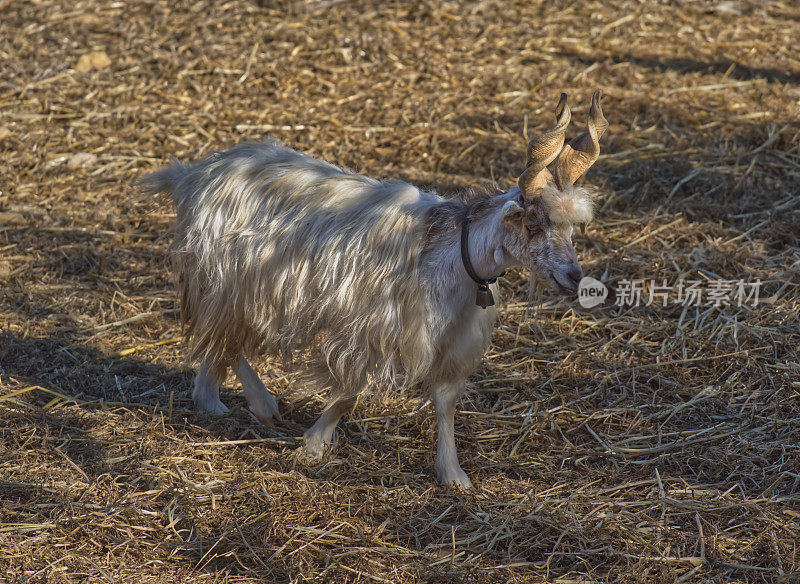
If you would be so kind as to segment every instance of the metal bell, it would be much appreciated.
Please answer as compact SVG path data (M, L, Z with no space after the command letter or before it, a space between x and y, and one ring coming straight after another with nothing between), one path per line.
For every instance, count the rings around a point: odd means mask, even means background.
M481 308L485 309L489 306L494 306L495 304L492 292L487 284L479 284L478 287L476 297L476 305L480 306Z

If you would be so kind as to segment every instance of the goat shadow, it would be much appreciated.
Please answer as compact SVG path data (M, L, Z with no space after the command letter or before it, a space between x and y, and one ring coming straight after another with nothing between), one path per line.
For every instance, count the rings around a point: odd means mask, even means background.
M194 369L184 365L172 366L155 363L135 355L123 356L109 355L96 348L74 342L68 332L47 337L21 337L0 330L0 375L13 378L32 389L22 396L31 407L7 407L3 417L7 428L36 427L36 435L60 438L60 448L92 481L107 473L124 474L125 464L107 462L111 457L102 440L92 439L92 429L101 423L92 414L101 410L128 409L138 417L156 416L188 440L223 441L272 436L285 436L287 445L292 445L292 436L301 436L303 430L319 413L312 403L293 404L292 418L299 421L282 420L274 429L261 425L248 413L243 395L223 388L221 397L231 409L231 413L221 418L213 418L195 412L191 397ZM78 404L80 408L51 407L59 402ZM16 439L10 432L7 439Z
M273 427L264 426L249 412L242 391L231 390L233 375L222 389L220 398L232 411L227 415L217 418L196 412L191 398L195 369L187 365L168 366L134 355L120 356L105 353L97 348L75 342L68 331L46 337L22 337L0 330L0 376L13 378L32 389L17 399L24 399L29 407L6 407L3 417L9 433L5 439L12 442L23 439L14 435L13 428L34 428L33 435L44 436L66 455L88 479L95 480L108 473L119 478L128 475L137 460L119 461L119 452L110 452L102 439L93 438L93 430L104 423L94 413L111 410L128 410L138 419L158 418L170 430L190 441L204 442L275 438L274 448L282 453L298 449L302 443L302 434L320 415L324 406L312 396L279 395L282 416ZM356 430L345 430L340 423L336 436L341 437L343 433L368 442L381 452L394 451L396 444L377 435L366 437ZM325 479L325 473L317 472L325 465L302 460L297 468L313 479ZM255 368L269 387L269 376L282 376L281 372ZM137 459L137 453L127 448L128 459ZM81 407L52 407L57 404L74 404Z
M68 464L92 485L111 480L131 492L149 488L139 482L142 463L162 455L159 444L144 444L135 433L126 439L105 440L105 431L126 432L127 423L149 422L149 417L164 424L167 432L189 441L210 442L277 436L299 436L320 412L317 404L298 402L291 413L293 421L284 419L274 428L266 428L247 414L244 397L228 391L222 397L232 413L216 419L194 413L190 395L194 373L190 367L159 365L137 356L116 357L91 346L76 343L68 331L47 337L25 337L0 330L0 375L37 388L0 403L3 421L0 427L1 444L7 452L23 452L34 460L53 460L66 474L71 472ZM380 471L361 478L345 471L348 446L363 447L368 443L381 456L394 459L398 442L381 435L361 436L354 426L340 427L338 436L347 435L321 463L307 463L290 455L296 446L289 441L258 445L277 452L271 459L279 472L299 471L310 483L338 481L354 486L383 486ZM23 468L0 479L1 503L20 517L60 512L83 498L70 489L60 491L50 487L41 474ZM242 550L238 537L227 538L232 520L216 516L209 520L215 524L210 533L186 542L165 543L190 562L189 574L196 573L197 565L222 575L238 573L240 569L227 552ZM247 542L258 542L264 538L264 525L260 522L237 525L238 536ZM272 581L290 582L293 574L291 565L278 560L270 566ZM264 568L254 558L239 558L247 571ZM190 526L200 519L195 512L184 510L182 522ZM396 477L413 472L414 462L405 461ZM103 414L108 411L119 415L119 428ZM440 508L424 511L434 516L441 512ZM171 490L163 497L174 497Z

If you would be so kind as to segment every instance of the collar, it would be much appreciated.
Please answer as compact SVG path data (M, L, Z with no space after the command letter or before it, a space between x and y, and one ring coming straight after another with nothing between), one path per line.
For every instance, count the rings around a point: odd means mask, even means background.
M476 305L484 309L495 304L492 292L489 287L490 284L494 284L498 278L504 275L505 271L500 274L489 279L482 279L478 277L471 262L468 245L469 231L469 216L471 207L467 207L462 220L461 239L461 254L462 262L467 273L470 277L478 286L476 297Z

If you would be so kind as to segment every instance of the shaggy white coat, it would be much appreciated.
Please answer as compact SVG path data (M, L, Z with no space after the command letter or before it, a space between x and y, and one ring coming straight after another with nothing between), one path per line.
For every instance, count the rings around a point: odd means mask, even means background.
M440 480L467 488L471 484L457 461L453 431L454 403L489 343L496 311L475 306L475 286L463 268L459 247L460 219L467 203L424 192L406 183L380 181L352 173L270 141L239 146L186 167L179 163L142 179L149 192L170 191L178 209L173 250L182 293L183 314L192 343L191 356L201 363L193 397L200 408L219 414L227 411L217 394L230 366L239 374L252 410L265 422L277 415L277 404L247 363L246 357L264 350L290 359L296 351L311 349L315 360L302 364L316 382L312 387L331 390L330 406L306 435L306 451L321 456L338 420L361 389L420 384L431 392L439 423L439 443L435 465ZM484 200L478 217L472 220L470 250L477 273L488 278L519 262L503 251L503 230L498 227L519 198L518 189ZM544 205L554 208L554 222L585 222L589 217L592 205L549 193Z

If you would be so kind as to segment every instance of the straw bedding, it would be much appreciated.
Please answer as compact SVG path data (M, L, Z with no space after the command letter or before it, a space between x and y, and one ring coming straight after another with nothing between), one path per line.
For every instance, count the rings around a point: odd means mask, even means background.
M8 582L793 582L800 572L800 358L800 250L799 9L791 2L383 2L101 1L0 0L0 484L0 575ZM585 271L613 289L609 302L591 310L544 292L528 301L526 272L510 271L501 281L504 296L492 346L457 414L456 433L462 464L477 486L468 495L437 486L432 471L434 427L431 405L395 397L360 402L342 425L336 450L317 466L297 457L298 438L318 414L321 401L282 399L285 420L270 430L252 420L232 377L223 399L234 411L224 419L208 420L192 413L190 368L183 359L176 290L166 258L174 212L167 198L148 198L132 187L135 179L176 157L186 160L265 136L371 176L400 178L447 192L468 185L511 185L524 164L525 134L549 127L558 92L569 91L579 123L594 87L602 87L609 126L601 158L585 179L604 194L594 220L575 243ZM614 306L614 289L634 280L762 280L761 304L753 306ZM298 381L292 370L265 359L257 365L269 389L280 396Z

